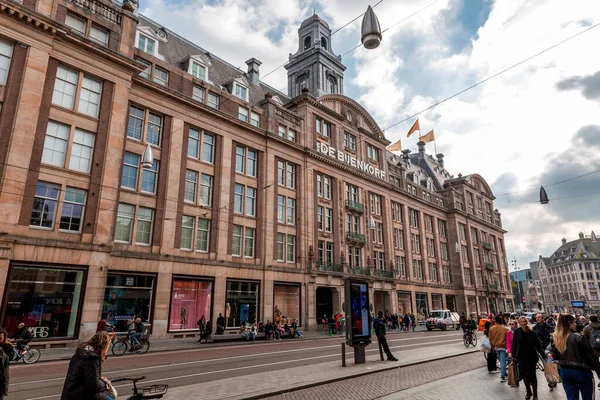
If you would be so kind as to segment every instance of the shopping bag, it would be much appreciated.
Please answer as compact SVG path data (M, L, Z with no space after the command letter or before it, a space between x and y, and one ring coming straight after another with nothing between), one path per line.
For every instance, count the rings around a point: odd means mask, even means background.
M507 370L508 380L507 378L508 384L509 386L513 387L516 385L517 381L515 373L515 369L513 363L509 363L507 366Z
M489 339L487 336L484 336L481 346L481 351L485 353L489 353L491 351L491 347Z
M545 377L548 383L553 384L557 384L562 382L560 376L557 366L557 364L553 362L547 362L549 363L545 363L544 370Z

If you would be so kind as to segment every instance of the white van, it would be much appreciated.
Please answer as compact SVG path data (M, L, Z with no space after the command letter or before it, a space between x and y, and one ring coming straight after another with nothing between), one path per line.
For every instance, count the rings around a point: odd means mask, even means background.
M430 331L433 329L440 329L444 331L448 329L448 327L454 327L455 323L449 310L434 310L430 312L425 324L428 331Z

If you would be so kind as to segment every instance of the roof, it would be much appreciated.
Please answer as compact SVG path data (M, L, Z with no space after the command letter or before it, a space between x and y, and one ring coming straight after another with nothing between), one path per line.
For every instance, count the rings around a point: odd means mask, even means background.
M300 29L301 29L306 26L313 23L315 21L320 22L326 26L329 30L329 26L328 24L324 19L320 18L317 14L313 14L312 16L303 21L300 27Z
M211 53L183 38L146 17L140 14L140 20L138 28L147 27L155 31L161 28L165 30L168 36L167 42L159 42L159 54L164 57L164 61L176 68L183 69L183 63L191 56L196 56L201 55L203 59L210 59L210 66L208 72L209 83L211 83L217 87L224 87L235 79L245 76L248 82L252 81L247 76L246 72L232 65ZM278 96L285 103L290 99L283 93L263 82L256 84L248 84L248 99L251 104L257 104L263 100L265 95L269 92Z
M570 260L600 259L600 241L595 241L591 238L580 238L561 245L552 255L553 256L547 258L548 262L544 257L544 261L547 266L551 266L557 264Z

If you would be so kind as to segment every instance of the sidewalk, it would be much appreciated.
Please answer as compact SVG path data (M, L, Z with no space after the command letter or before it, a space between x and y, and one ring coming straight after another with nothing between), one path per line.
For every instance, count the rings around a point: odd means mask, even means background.
M232 346L247 345L248 343L242 340L225 341L213 343L197 343L198 338L173 339L150 339L150 347L149 352L163 352L181 350ZM38 362L54 361L61 360L68 360L73 356L75 348L66 348L41 349L41 357ZM323 331L304 331L302 340L311 340L332 338L344 338L343 334L334 335L330 337L327 330ZM411 334L398 331L390 331L389 334ZM416 332L426 331L425 327L418 327ZM284 338L285 341L294 341L299 339Z
M381 362L377 351L367 352L367 363L360 365L353 365L352 349L347 348L347 355L348 365L345 369L341 365L341 356L339 361L293 367L279 372L274 364L272 372L254 374L170 388L165 400L185 399L189 398L200 399L257 399L289 391L323 384L397 368L469 353L478 352L477 348L466 349L461 343L406 350L392 350L400 358L400 362ZM377 350L376 344L369 346L367 350Z

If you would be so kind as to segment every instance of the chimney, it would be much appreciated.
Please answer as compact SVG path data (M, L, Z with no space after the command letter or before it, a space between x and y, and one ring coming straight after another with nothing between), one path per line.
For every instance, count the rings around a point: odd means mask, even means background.
M585 233L581 232L579 234L579 239L584 239L584 234Z
M417 144L419 153L419 157L420 159L424 159L425 157L425 149L426 143L422 141L419 141Z
M247 74L252 84L258 85L259 81L259 67L262 63L258 60L256 58L252 58L246 61L247 66L248 64L248 69Z
M563 236L562 241L562 243L563 245L567 243L566 237L565 239Z
M437 159L437 160L441 167L444 168L444 155L443 153L439 153L436 155Z

